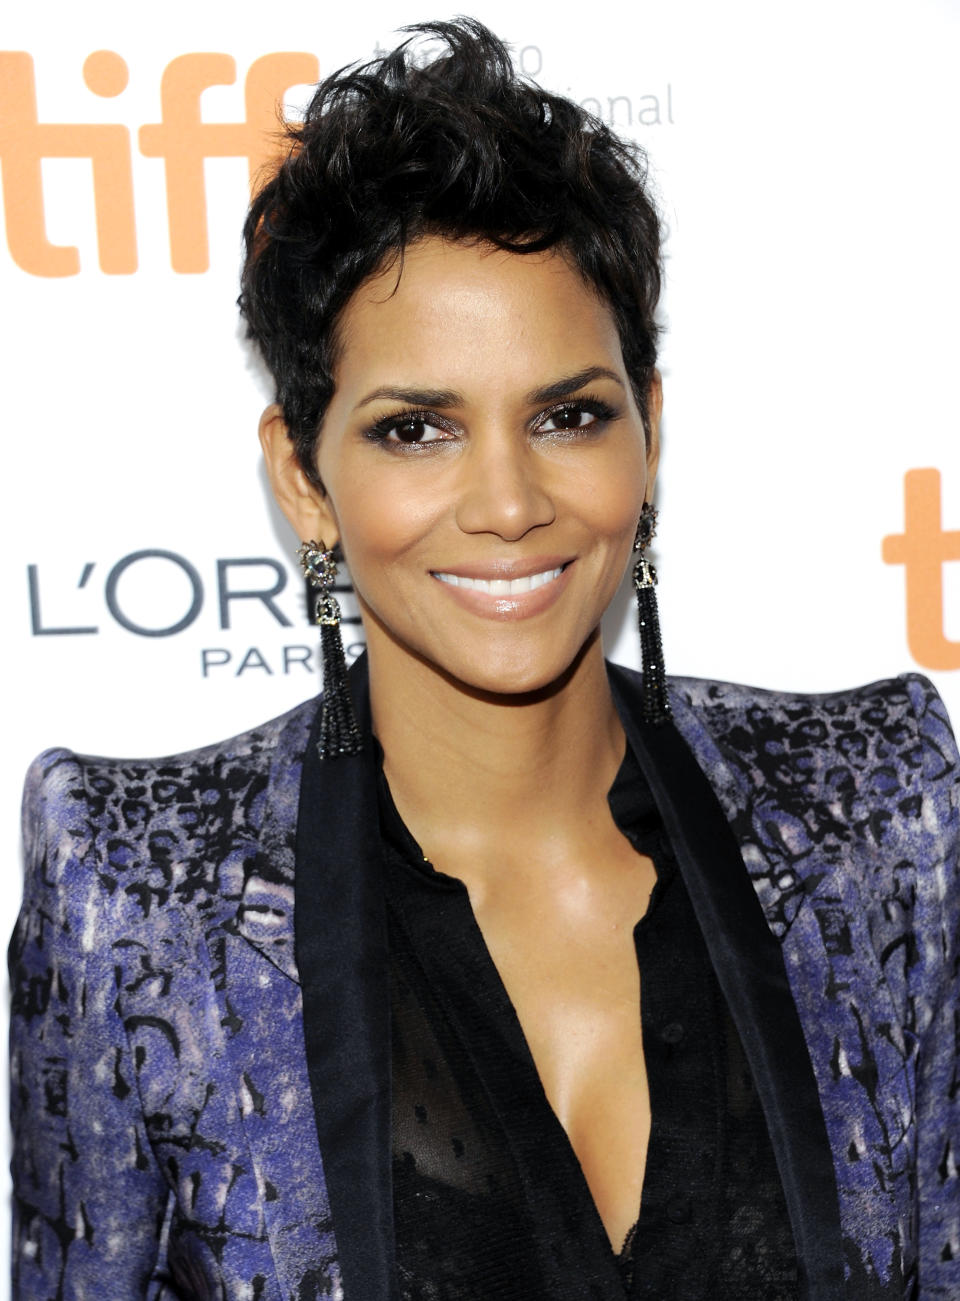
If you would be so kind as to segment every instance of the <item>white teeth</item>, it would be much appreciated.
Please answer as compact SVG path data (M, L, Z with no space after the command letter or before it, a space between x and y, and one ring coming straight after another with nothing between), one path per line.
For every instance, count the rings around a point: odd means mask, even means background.
M524 577L510 580L500 579L487 580L467 577L449 573L436 572L435 577L448 584L500 596L514 595L529 592L559 577L563 570L563 566Z

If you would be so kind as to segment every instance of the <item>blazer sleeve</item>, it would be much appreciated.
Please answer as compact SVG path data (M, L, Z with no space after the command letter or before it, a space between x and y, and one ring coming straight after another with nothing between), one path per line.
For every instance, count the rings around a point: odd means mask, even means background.
M920 1032L917 1063L917 1116L919 1297L954 1297L960 1296L960 759L942 700L929 682L918 675L908 675L907 682L919 726L921 748L916 760L924 765L925 789L922 817L924 833L931 850L918 865L916 884L916 952L914 962L922 983L917 986L916 1022Z
M8 953L12 1002L10 1031L13 1204L12 1301L104 1297L158 1301L175 1295L164 1283L164 1228L170 1193L147 1140L126 1032L117 1009L118 968L115 941L128 900L95 858L95 828L80 762L67 751L51 751L36 760L28 775L24 802L25 874L23 901Z

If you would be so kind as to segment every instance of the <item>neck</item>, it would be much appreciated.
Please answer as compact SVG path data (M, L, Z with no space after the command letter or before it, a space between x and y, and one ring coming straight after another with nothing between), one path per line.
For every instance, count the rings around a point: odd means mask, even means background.
M520 696L479 695L450 680L423 662L406 663L402 675L391 674L374 648L370 649L370 688L374 729L384 751L384 767L397 808L428 858L440 867L450 862L494 863L535 848L541 855L548 846L561 855L566 844L583 841L585 830L607 813L606 796L623 755L624 737L610 692L598 635L561 682L541 692Z

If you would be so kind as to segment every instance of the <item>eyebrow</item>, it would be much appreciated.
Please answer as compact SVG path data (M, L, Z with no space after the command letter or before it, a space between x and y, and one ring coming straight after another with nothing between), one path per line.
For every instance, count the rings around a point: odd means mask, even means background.
M408 388L386 385L377 388L365 395L356 405L355 410L379 399L388 399L416 406L443 409L465 405L463 395L453 390ZM625 387L621 378L610 368L599 366L589 366L579 371L527 392L524 400L527 405L546 404L566 397L598 379L605 378L617 383L621 388Z
M623 382L617 374L609 368L598 366L590 366L569 376L561 378L548 385L532 390L526 396L526 402L530 405L545 404L566 397L598 379L605 378L613 381L623 388Z
M356 405L356 410L378 399L389 399L403 402L416 406L446 408L462 405L463 397L455 391L439 389L414 389L388 385L376 388L363 397Z

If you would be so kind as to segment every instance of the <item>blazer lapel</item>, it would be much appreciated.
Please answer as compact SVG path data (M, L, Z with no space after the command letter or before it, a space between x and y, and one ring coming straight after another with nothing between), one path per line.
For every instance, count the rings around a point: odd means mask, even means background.
M770 929L717 796L676 726L646 724L640 717L635 676L610 665L611 686L624 729L657 801L725 998L741 1038L768 1123L796 1243L804 1299L826 1301L845 1296L844 1264L835 1173L815 1077L778 942Z
M381 874L381 846L365 655L360 658L348 674L365 747L360 754L321 762L317 752L319 710L304 756L296 840L294 948L303 991L303 1019L309 1079L347 1301L383 1301L397 1296L394 1262L390 1113L390 1030L386 921Z
M846 1252L846 1286L849 1297L900 1297L915 1284L916 1234L911 1132L917 1115L910 1028L913 1014L903 978L911 959L897 880L896 833L886 828L887 793L878 798L870 773L858 768L847 749L857 710L869 709L882 762L889 761L889 747L902 724L895 704L861 693L851 712L826 699L768 696L730 685L674 678L672 696L677 726L717 795L773 935L778 939L806 1040L811 1046L820 1102L835 1163L841 1224ZM917 795L918 775L899 772L898 798ZM880 855L876 846L886 834L889 839Z

